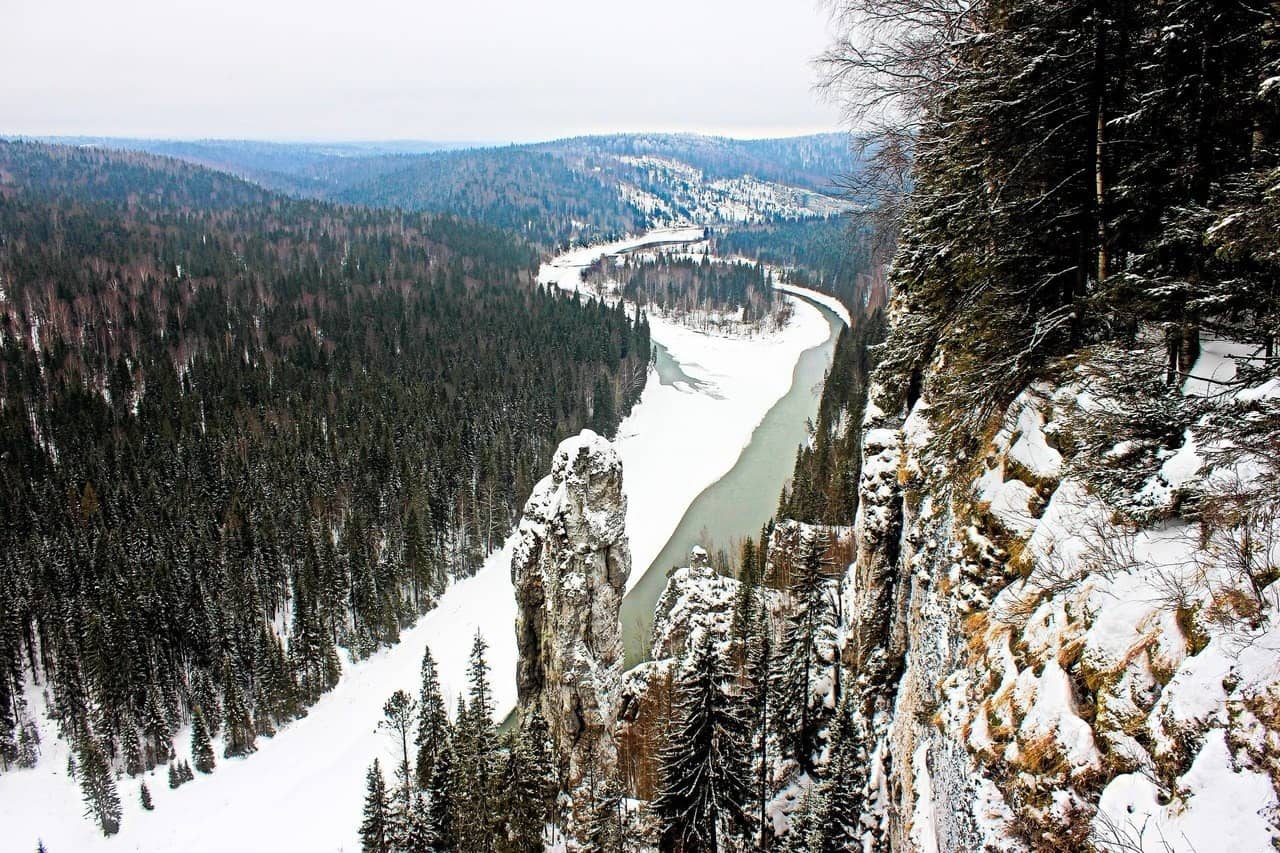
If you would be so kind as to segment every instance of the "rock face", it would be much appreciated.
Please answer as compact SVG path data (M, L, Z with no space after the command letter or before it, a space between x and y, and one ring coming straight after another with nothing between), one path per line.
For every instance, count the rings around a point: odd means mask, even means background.
M1093 416L1076 384L1032 386L997 415L992 434L969 459L951 458L935 441L929 393L946 371L932 370L915 401L873 390L865 424L855 556L845 580L848 684L860 746L869 759L856 785L864 849L926 853L961 851L1271 849L1280 837L1280 737L1258 721L1280 719L1280 673L1251 652L1280 633L1280 573L1272 567L1243 627L1219 616L1221 600L1242 590L1216 541L1241 534L1180 513L1184 493L1211 486L1192 475L1200 467L1194 435L1154 455L1155 473L1127 488L1127 505L1159 510L1157 523L1124 522L1091 481L1071 440Z
M617 752L612 733L616 713L624 650L618 613L630 570L630 552L625 530L626 499L622 490L622 463L607 440L586 429L580 435L563 441L554 456L551 473L536 486L526 504L512 561L512 577L519 609L516 626L519 657L517 668L518 697L522 717L536 708L550 725L565 789L573 793L591 774L592 766L607 769L615 765Z

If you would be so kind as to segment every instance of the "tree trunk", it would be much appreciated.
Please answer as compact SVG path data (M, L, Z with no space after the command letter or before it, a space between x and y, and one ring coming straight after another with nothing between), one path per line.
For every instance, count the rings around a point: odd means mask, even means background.
M1095 32L1095 51L1093 68L1095 124L1094 167L1096 236L1097 246L1096 279L1099 285L1108 278L1110 261L1108 250L1108 236L1106 222L1106 201L1107 181L1105 171L1106 133L1107 67L1107 53L1106 28L1103 14L1106 3L1095 2L1093 13Z

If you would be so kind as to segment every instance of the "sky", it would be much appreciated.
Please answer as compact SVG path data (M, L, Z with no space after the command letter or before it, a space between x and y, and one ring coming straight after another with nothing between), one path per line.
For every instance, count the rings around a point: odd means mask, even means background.
M813 59L828 42L828 15L820 0L645 0L644 4L600 0L217 0L0 0L0 134L311 140L416 140L521 142L594 132L684 131L756 137L837 130L840 111L815 95Z

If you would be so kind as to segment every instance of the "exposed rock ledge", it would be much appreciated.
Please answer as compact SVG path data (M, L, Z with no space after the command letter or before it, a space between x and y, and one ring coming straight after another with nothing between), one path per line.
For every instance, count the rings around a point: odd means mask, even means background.
M512 578L518 606L516 629L518 650L517 683L521 716L537 708L549 724L565 789L573 793L592 773L592 765L607 769L616 763L616 746L612 737L623 659L623 650L619 612L631 563L625 528L626 500L622 488L622 465L610 442L586 429L581 434L563 441L554 456L551 473L535 487L524 509L512 562Z

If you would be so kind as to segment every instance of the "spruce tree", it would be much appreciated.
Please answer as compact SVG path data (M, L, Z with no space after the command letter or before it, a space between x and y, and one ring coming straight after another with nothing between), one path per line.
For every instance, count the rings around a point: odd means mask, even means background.
M121 804L109 760L103 749L91 735L84 735L76 750L79 754L79 778L82 795L86 808L86 814L95 820L106 837L119 832L121 815Z
M505 830L498 849L502 853L534 853L543 849L542 835L545 818L541 784L534 766L534 759L521 733L505 737L506 759L502 774L498 804L504 818Z
M426 798L421 792L415 792L412 797L411 805L408 815L403 821L403 826L399 831L399 839L396 845L405 853L429 853L435 847L430 828L429 816Z
M225 680L223 708L225 723L223 728L225 735L224 757L240 756L254 751L256 734L245 702L243 690L233 678L229 677Z
M802 770L810 773L814 768L813 757L817 742L819 711L814 708L811 685L819 665L818 650L822 635L833 629L836 616L824 561L824 545L818 534L804 536L800 544L800 554L793 572L791 588L791 612L787 618L783 640L779 645L773 675L774 703L774 729Z
M736 641L745 646L752 628L752 617L756 608L760 584L760 576L753 539L747 537L742 547L738 573L739 587L735 599L731 627L731 634Z
M452 742L446 742L436 751L430 780L427 790L427 829L433 848L440 850L454 849L456 838L454 829L456 810L455 794L457 787L457 780L454 769Z
M149 812L155 808L148 788L144 780L140 786L140 799L142 807Z
M30 720L20 725L18 740L16 762L19 767L26 768L34 768L40 756L40 738L37 728Z
M439 684L436 665L428 646L424 651L421 669L421 689L418 705L419 718L415 742L417 748L416 765L417 784L420 789L428 789L436 754L444 746L448 737L449 720Z
M769 736L771 729L771 709L770 702L773 654L772 627L767 607L761 600L753 620L756 626L751 634L747 649L745 665L746 685L743 696L756 759L758 766L754 782L755 794L755 816L759 826L759 848L765 850L769 828L766 809L770 793L770 764Z
M456 733L456 771L458 784L454 830L459 848L484 852L493 849L496 818L494 803L498 775L495 762L496 745L492 714L492 702L488 679L488 667L485 657L487 645L478 631L474 640L468 669L469 683L469 702L460 703Z
M143 753L137 731L132 724L127 724L121 733L120 739L125 761L124 771L128 776L135 776L141 774L145 770Z
M360 830L363 853L390 853L391 848L389 803L385 782L378 760L376 758L366 774L366 793Z
M204 717L197 709L193 715L191 741L191 754L195 769L204 774L212 773L216 765L215 759Z
M156 686L152 685L147 691L140 722L144 739L148 766L153 767L157 764L168 760L172 745L172 732L164 711L160 691Z
M729 676L710 636L705 634L678 682L678 701L673 729L660 757L662 785L651 806L661 821L661 848L682 853L728 849L747 822L742 806L749 798L749 770L747 765L748 731L735 698L725 691Z
M858 792L866 774L859 753L857 735L847 697L839 707L829 729L827 761L822 770L815 813L815 830L818 837L820 853L838 853L855 845L859 823L861 800Z
M819 836L821 828L818 823L817 815L821 807L821 796L811 787L806 790L798 807L789 815L788 830L777 849L781 853L819 853L821 841Z
M626 838L625 834L622 793L615 779L608 775L594 792L594 796L588 819L585 843L582 848L585 853L621 853Z

